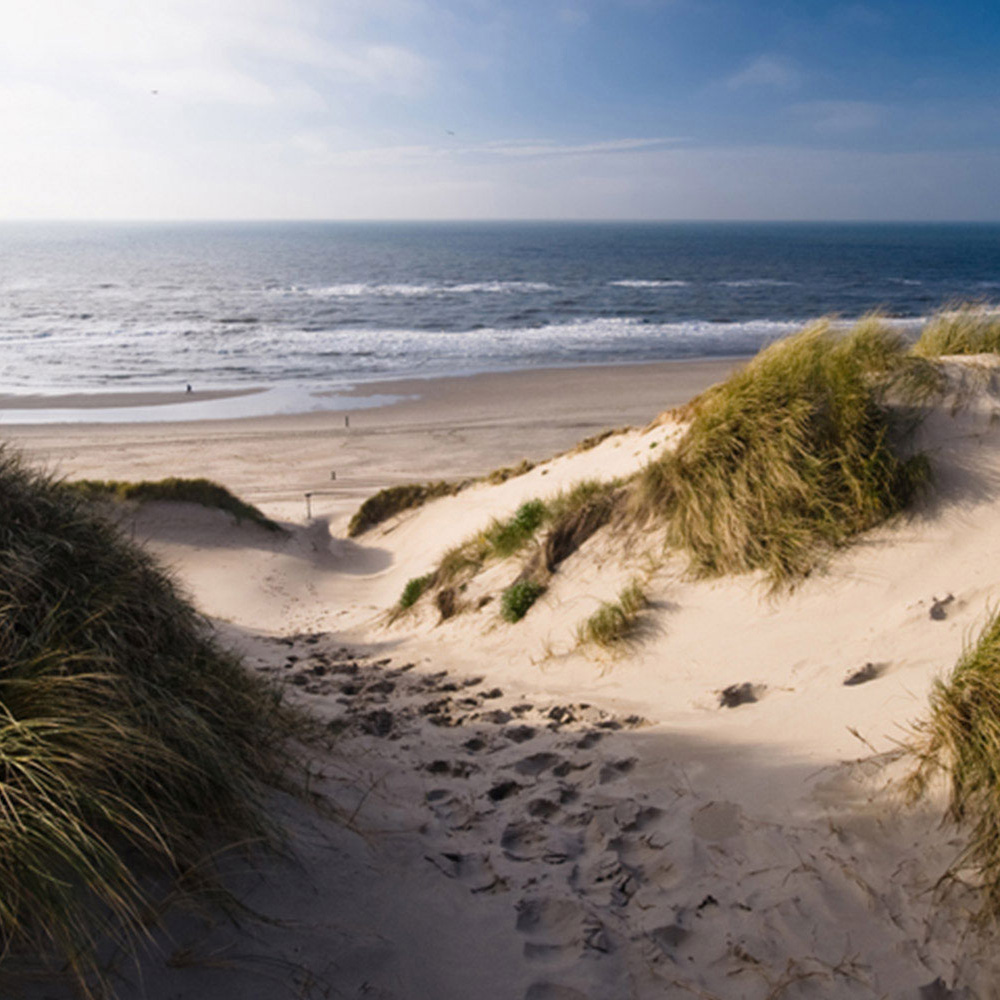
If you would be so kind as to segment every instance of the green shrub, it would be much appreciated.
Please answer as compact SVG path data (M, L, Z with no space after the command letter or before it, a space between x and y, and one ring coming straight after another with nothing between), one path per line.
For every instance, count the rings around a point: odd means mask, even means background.
M57 954L82 982L96 973L95 948L107 932L128 946L144 935L153 904L150 877L178 877L190 869L204 869L205 859L220 845L269 838L275 833L262 806L267 783L283 783L291 760L285 740L297 724L276 691L216 644L204 623L146 551L131 543L76 492L27 469L16 456L0 447L0 900L0 933L4 955L41 959Z
M838 335L821 322L764 350L743 369L702 395L695 405L692 422L676 448L651 461L639 478L632 501L639 514L667 518L667 541L689 552L693 571L703 576L763 569L775 588L806 574L822 559L823 553L903 509L930 473L924 457L901 458L896 451L904 429L894 426L886 398L889 391L930 392L936 376L924 362L907 357L902 340L875 317L858 323L847 335Z
M433 580L433 574L429 574L418 577L411 578L406 584L403 590L398 603L400 608L404 610L413 606L419 599L431 584Z
M940 312L926 325L919 339L912 349L915 354L925 357L935 357L947 355L966 355L986 353L1000 353L1000 313L986 307L966 304Z
M152 481L82 480L66 482L63 487L89 499L110 499L120 501L150 502L158 501L194 503L207 507L221 509L233 515L237 521L249 520L270 531L282 531L281 526L269 519L257 508L239 499L223 486L203 478L191 479L171 477L157 481Z
M521 619L535 602L545 591L545 587L533 581L526 580L516 582L505 589L502 595L500 612L503 619L509 623L515 623Z

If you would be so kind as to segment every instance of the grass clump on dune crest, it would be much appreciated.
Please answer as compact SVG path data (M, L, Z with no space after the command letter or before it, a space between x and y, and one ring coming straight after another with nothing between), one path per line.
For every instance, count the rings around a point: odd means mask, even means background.
M971 826L970 839L958 865L971 865L978 874L984 895L981 917L1000 918L1000 612L994 612L974 643L967 646L948 679L936 681L930 696L930 718L920 726L918 740L912 748L921 761L911 780L911 792L922 793L934 773L945 772L950 794L949 810L954 820Z
M1000 353L1000 313L984 306L966 304L941 311L928 322L913 349L914 354L925 357L936 357L950 355L970 355L986 353Z
M26 468L12 452L0 449L0 931L5 959L57 957L85 984L97 971L94 948L109 935L129 948L142 936L152 905L149 876L178 877L203 865L207 854L225 844L270 838L274 833L261 806L267 785L285 783L291 761L285 742L299 723L271 688L215 643L202 621L152 559L93 511L81 495Z
M466 484L441 480L422 484L413 483L397 485L380 490L362 504L352 517L348 526L348 536L353 538L405 510L416 508L435 498L455 495L463 489Z
M150 502L159 501L192 503L223 510L233 515L237 521L248 520L270 531L283 531L280 525L268 518L257 508L241 500L222 485L203 478L183 478L171 477L157 481L82 480L65 482L65 488L90 499L110 499L119 501Z
M675 449L648 465L637 481L632 498L635 513L667 518L667 541L688 552L697 575L713 575L763 570L775 588L813 570L825 552L903 509L929 475L924 457L899 458L894 447L894 429L885 396L894 388L913 394L930 390L934 377L926 362L907 357L903 341L874 317L859 322L848 334L837 334L823 321L764 350L743 369L700 396L689 427Z

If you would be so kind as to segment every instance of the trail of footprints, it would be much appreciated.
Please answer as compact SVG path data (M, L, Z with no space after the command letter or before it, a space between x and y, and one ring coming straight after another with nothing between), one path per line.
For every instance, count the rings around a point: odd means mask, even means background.
M776 950L760 936L761 921L797 929L808 926L781 881L776 891L768 872L778 868L799 879L809 870L830 894L854 887L837 857L812 855L804 868L808 845L792 829L766 842L755 838L754 865L761 874L747 873L746 820L734 803L696 801L665 764L659 777L655 804L627 778L637 763L628 753L633 731L647 723L637 716L619 717L590 704L520 701L478 677L458 678L337 645L328 633L306 633L271 641L284 646L284 662L275 668L273 655L261 658L260 669L277 673L304 695L337 736L345 753L373 754L410 767L417 780L407 785L422 799L424 859L438 874L476 896L510 898L511 920L521 938L528 974L524 1000L588 1000L659 996L698 969L719 965L730 976L767 978L769 969L810 969L811 941ZM893 915L881 905L874 917L882 927ZM879 996L874 981L852 995ZM838 969L823 975L835 983L845 974ZM763 996L776 985L761 978Z
M284 664L276 670L305 694L322 698L331 729L346 739L364 741L405 741L405 756L424 779L426 860L442 877L459 882L473 895L510 894L515 928L523 936L526 961L539 967L539 978L525 993L532 1000L583 1000L588 994L558 982L560 971L579 979L581 959L613 960L625 937L632 937L624 913L646 881L663 878L672 867L666 853L667 840L657 829L662 810L632 797L621 781L636 765L619 744L621 734L647 724L638 716L618 717L587 703L538 704L516 700L478 678L453 679L444 671L429 674L417 671L411 662L396 667L391 660L329 645L328 637L320 633L273 640L289 647ZM664 957L676 949L684 934L670 922L639 935Z

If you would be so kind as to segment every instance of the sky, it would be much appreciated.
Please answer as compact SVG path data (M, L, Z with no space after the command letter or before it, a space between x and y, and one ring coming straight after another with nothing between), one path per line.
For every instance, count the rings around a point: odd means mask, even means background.
M0 0L0 219L723 219L1000 220L1000 3L965 0L173 0Z

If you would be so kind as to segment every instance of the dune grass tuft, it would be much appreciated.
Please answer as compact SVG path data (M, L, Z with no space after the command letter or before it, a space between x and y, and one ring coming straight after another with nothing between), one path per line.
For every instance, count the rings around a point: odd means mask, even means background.
M499 485L509 480L526 474L531 471L536 467L537 464L527 459L523 459L516 466L510 466L500 467L491 471L483 477L483 481L491 485Z
M592 643L607 649L618 646L629 638L635 627L640 614L648 605L647 595L638 580L632 580L619 594L615 602L604 602L578 629L577 637L580 644Z
M914 354L925 357L936 357L948 355L969 355L987 353L1000 353L1000 312L980 305L965 304L941 311L928 322L913 349Z
M1000 612L994 612L976 640L966 647L948 679L937 681L931 693L929 719L921 725L913 749L921 761L911 780L911 791L921 793L934 773L944 771L949 785L951 817L970 826L969 843L958 863L971 865L977 872L983 889L982 918L1000 919Z
M398 605L401 610L405 610L413 606L433 582L433 574L427 574L419 577L411 578L406 584L398 601Z
M95 947L109 936L134 947L153 908L148 877L177 877L202 866L208 853L226 844L271 838L275 834L261 805L268 783L285 784L291 763L286 739L299 723L272 688L215 643L205 624L152 559L99 516L82 495L27 468L15 453L0 448L0 939L7 958L57 956L84 984L96 974Z
M930 473L924 457L901 458L897 453L896 430L885 398L893 390L915 397L919 391L930 392L935 376L926 362L908 356L901 338L875 318L867 318L846 334L837 334L823 321L764 350L743 369L702 395L695 406L691 424L675 449L652 461L637 480L632 497L633 509L641 516L661 516L667 520L667 541L689 553L693 572L701 576L764 570L773 588L789 584L817 566L825 552L903 509Z
M172 477L156 481L81 480L65 482L65 488L89 499L110 499L120 501L150 502L159 501L194 503L207 507L221 509L233 515L237 521L248 520L270 531L283 531L280 525L268 518L257 508L241 500L222 485L203 478L183 478Z
M530 608L545 591L544 585L531 580L521 580L512 584L504 590L501 599L500 613L503 620L509 623L515 623L521 620Z
M434 574L434 586L446 585L461 576L474 574L488 562L513 556L527 545L551 516L548 505L542 500L537 499L524 502L511 517L504 519L493 518L486 528L444 554Z
M369 530L376 525L405 510L416 508L436 498L455 495L465 487L466 483L441 480L422 484L413 483L397 485L380 490L362 504L352 517L348 526L348 536L353 538Z

